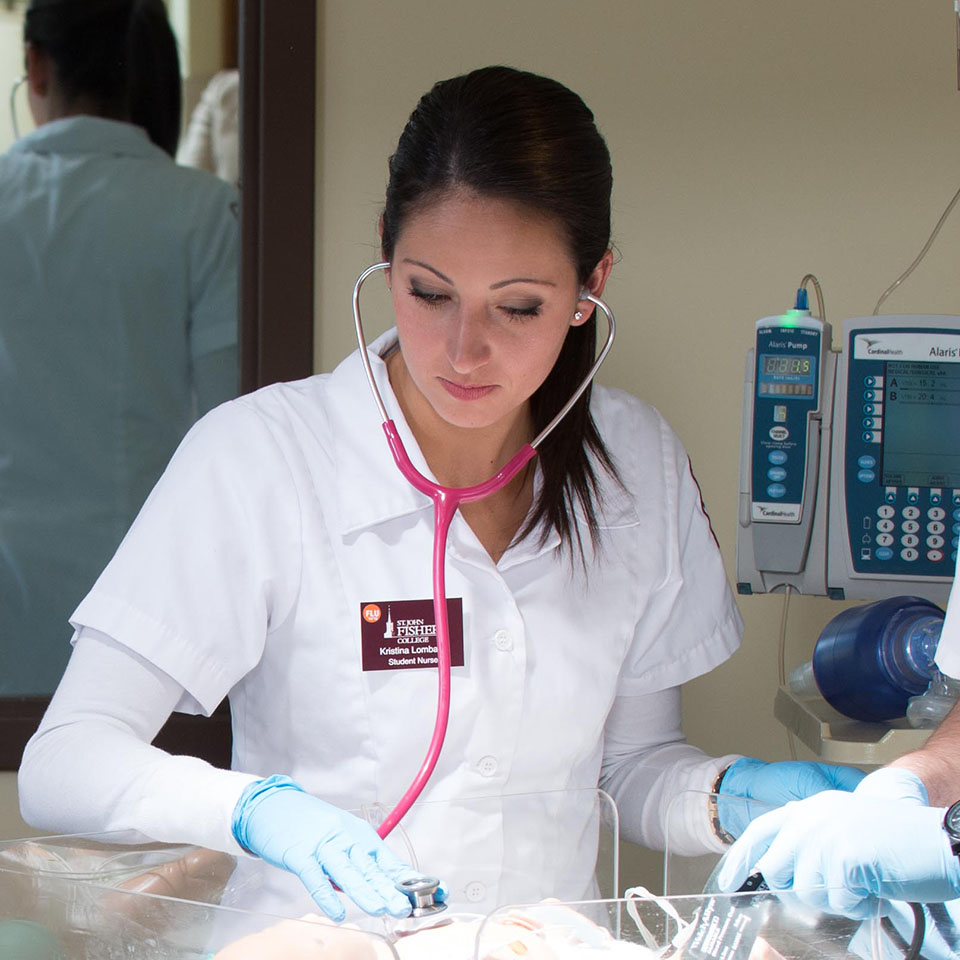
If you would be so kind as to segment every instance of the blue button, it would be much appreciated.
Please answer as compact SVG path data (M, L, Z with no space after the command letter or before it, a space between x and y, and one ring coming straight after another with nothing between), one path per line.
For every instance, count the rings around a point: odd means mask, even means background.
M935 505L941 503L941 494L937 493L931 493L930 498L930 502Z
M915 504L919 502L919 495L916 493L908 493L907 498L907 502L911 504Z
M863 455L858 458L857 464L860 468L867 469L872 469L876 464L876 460L873 456L867 455Z
M771 481L782 481L787 477L787 472L785 468L778 466L773 466L768 469L767 476Z
M955 509L952 514L953 519L956 520L960 520L960 509Z
M785 496L786 492L785 486L779 483L772 483L767 488L767 495L773 499L779 499Z
M866 417L862 419L862 426L865 428L872 429L874 426L874 421L871 417Z
M887 503L892 503L896 502L896 490L885 492L884 498Z
M786 452L780 449L773 449L768 454L768 459L770 463L780 465L785 464L788 458ZM960 509L956 512L960 515Z
M893 550L888 547L878 547L875 552L876 559L883 561L890 560L893 556Z
M960 538L954 536L951 541L951 546L956 550L960 545Z
M864 385L870 387L875 385L875 377L871 375L864 377Z
M866 443L872 442L873 436L872 432L864 432L862 435L862 441Z
M861 469L856 476L858 480L863 483L870 483L874 481L876 477L875 473L871 470L865 469Z
M874 391L870 390L866 390L863 395L863 399L866 401L873 401L876 399Z
M960 534L960 523L956 522L952 525L952 532L955 534Z
M875 411L875 407L873 403L866 403L863 407L863 413L872 415Z

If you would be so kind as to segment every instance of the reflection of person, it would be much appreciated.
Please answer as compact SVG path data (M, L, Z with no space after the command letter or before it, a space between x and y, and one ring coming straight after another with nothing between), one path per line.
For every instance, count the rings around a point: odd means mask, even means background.
M211 172L230 183L237 186L239 178L239 70L233 69L217 72L205 87L198 103L191 114L190 120L177 154L177 162Z
M960 706L955 706L925 745L866 777L852 793L826 792L755 819L729 853L719 880L723 889L735 889L750 871L761 872L771 889L795 889L803 899L823 909L863 917L875 908L877 898L921 902L945 902L960 899L960 739ZM955 580L935 659L940 670L948 676L960 677L960 591ZM960 900L949 907L960 921Z
M0 156L0 620L0 693L52 692L66 662L69 614L112 554L182 436L199 414L236 394L237 223L234 190L210 175L178 167L172 160L179 127L180 82L176 46L161 0L33 0L26 12L24 34L30 107L39 126Z
M362 622L388 610L398 630L420 621L405 610L429 597L433 525L428 500L404 481L390 458L356 353L330 374L268 389L215 410L190 432L115 558L74 616L80 633L71 664L20 770L22 806L28 822L63 831L135 827L153 838L191 841L226 851L250 850L299 874L331 917L344 914L323 874L368 909L407 911L392 887L403 868L347 810L397 800L412 778L436 709L436 674L383 653L380 623L369 663L362 655ZM423 800L494 799L482 817L468 804L429 809L431 853L419 862L448 881L451 899L496 905L502 858L521 850L529 875L545 862L550 822L508 824L509 795L605 787L620 803L624 834L643 843L662 844L670 815L674 841L700 853L720 847L705 799L670 805L685 790L708 791L732 761L733 792L781 801L860 776L851 770L708 757L682 740L679 685L726 659L738 645L741 624L686 453L656 410L621 392L597 388L583 397L530 466L499 494L463 507L451 526L447 563L449 595L462 601L463 664L453 668L453 706L446 744ZM380 235L397 326L368 349L377 380L415 462L448 486L483 481L547 424L594 361L596 318L584 290L600 296L610 271L610 157L590 112L577 95L552 80L505 68L488 68L438 84L419 102L392 157ZM234 722L234 773L163 754L146 743L172 709L209 713L229 692ZM577 844L579 835L564 832L553 845Z

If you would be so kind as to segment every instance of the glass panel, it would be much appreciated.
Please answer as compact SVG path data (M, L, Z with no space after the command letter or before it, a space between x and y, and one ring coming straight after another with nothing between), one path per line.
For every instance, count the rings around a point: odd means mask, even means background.
M280 960L319 960L326 957L396 959L396 951L380 934L299 919L284 919L232 906L244 893L236 876L234 857L195 847L155 844L125 847L93 837L64 837L0 844L0 956L29 960Z
M589 958L612 955L623 960L649 960L660 957L742 960L809 960L852 957L880 960L892 945L876 915L866 920L850 920L803 908L787 896L739 894L654 898L639 898L573 903L529 904L501 908L486 918L463 922L463 935L475 934L476 945L471 955L479 958L540 957ZM447 930L447 940L453 942L454 930Z

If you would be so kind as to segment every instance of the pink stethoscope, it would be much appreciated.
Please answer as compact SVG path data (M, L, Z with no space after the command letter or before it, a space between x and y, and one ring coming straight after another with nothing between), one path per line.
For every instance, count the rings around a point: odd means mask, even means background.
M353 291L353 312L361 359L382 420L382 427L397 467L411 485L432 500L434 507L433 577L433 599L437 638L439 693L435 725L427 753L415 778L396 806L376 830L384 839L400 821L419 796L433 772L443 745L450 710L451 660L444 573L447 534L454 515L461 504L480 500L502 489L536 454L538 447L561 421L589 386L612 345L615 332L615 318L605 303L587 292L581 292L579 299L591 301L605 314L608 324L607 339L586 376L559 412L531 442L524 445L506 465L487 481L470 487L456 488L445 487L425 478L412 464L403 445L394 421L389 417L373 373L363 332L359 306L360 288L371 274L388 269L391 264L382 262L368 267L358 278Z

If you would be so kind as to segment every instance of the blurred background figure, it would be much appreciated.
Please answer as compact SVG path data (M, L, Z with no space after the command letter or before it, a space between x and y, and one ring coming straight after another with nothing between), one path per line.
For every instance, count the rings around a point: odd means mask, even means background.
M189 123L177 154L177 163L211 172L235 186L239 185L239 72L236 68L218 71L208 83L190 117Z
M177 47L162 0L31 0L24 20L24 59L30 111L37 126L0 157L0 695L50 693L69 656L69 616L114 551L184 433L200 414L237 393L237 198L235 188L206 173L174 163L181 122L181 82Z

